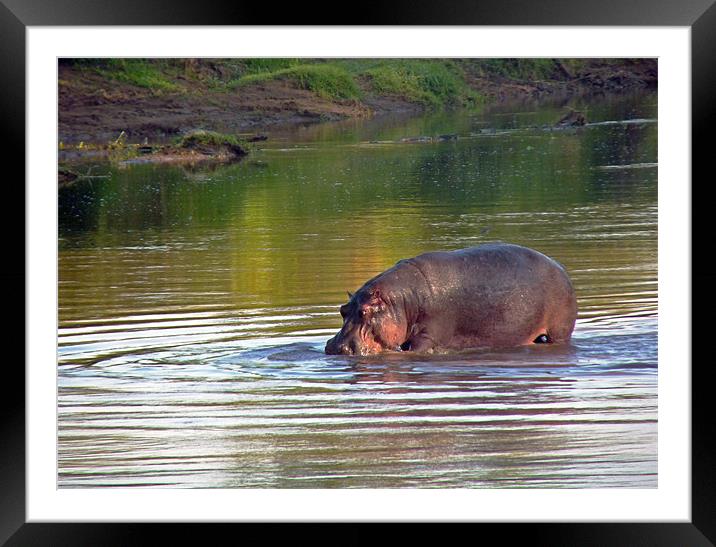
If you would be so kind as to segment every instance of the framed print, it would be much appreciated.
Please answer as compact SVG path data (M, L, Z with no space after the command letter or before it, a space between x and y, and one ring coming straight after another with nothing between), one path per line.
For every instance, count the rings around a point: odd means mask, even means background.
M135 4L6 2L0 7L6 92L2 101L11 158L27 158L7 182L11 200L26 203L24 219L6 217L8 235L25 226L25 250L4 275L10 283L25 284L25 369L7 366L12 391L5 400L1 539L9 544L126 544L157 533L204 539L218 529L249 523L471 523L538 544L711 545L715 539L709 372L701 348L709 321L692 312L710 305L709 241L705 157L712 85L714 6L640 3L618 13L585 4L573 11L550 3L534 14L516 0L509 6L455 4L451 11L419 4L359 15L353 26L317 25L289 12L248 18L227 4L207 10L181 3L168 8ZM58 191L44 187L58 175Z

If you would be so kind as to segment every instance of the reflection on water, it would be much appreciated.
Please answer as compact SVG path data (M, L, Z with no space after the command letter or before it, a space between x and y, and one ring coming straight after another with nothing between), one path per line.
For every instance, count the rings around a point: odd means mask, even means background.
M579 104L591 124L577 130L547 130L543 126L560 118L560 106L503 107L480 114L446 114L417 118L316 126L270 140L247 161L210 170L138 165L122 169L100 164L94 170L112 177L85 181L59 191L59 487L121 485L284 488L415 487L655 487L657 483L657 133L655 95ZM323 355L323 344L341 325L338 307L364 281L403 258L429 250L452 249L498 240L527 245L554 257L567 267L578 293L580 313L572 344L428 357L402 355L362 358ZM405 136L458 134L457 141L397 144Z

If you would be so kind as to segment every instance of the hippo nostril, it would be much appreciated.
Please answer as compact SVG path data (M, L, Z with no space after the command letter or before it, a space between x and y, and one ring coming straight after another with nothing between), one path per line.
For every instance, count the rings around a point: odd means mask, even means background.
M360 346L357 340L354 339L349 341L348 348L351 355L362 355L361 347Z
M354 353L354 349L349 343L343 342L337 342L334 337L327 342L325 348L325 352L330 355L337 355L346 354L351 355Z
M355 344L352 342L348 344L343 343L340 347L340 349L342 354L353 355L355 352Z

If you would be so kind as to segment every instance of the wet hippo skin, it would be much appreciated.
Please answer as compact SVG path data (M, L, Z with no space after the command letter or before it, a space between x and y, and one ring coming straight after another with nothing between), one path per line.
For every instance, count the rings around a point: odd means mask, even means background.
M565 343L570 339L575 323L577 311L575 292L564 267L554 260L532 249L512 244L495 243L454 251L431 252L400 261L396 265L366 282L340 309L344 322L340 331L326 343L326 354L370 355L387 351L444 352L476 348L510 347L538 343Z

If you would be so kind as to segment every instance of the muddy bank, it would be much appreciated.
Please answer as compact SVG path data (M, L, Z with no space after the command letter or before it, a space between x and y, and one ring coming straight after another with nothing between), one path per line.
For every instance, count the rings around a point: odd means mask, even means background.
M274 81L244 89L239 93L213 92L198 88L186 93L157 93L141 88L111 82L92 74L79 74L71 69L61 70L61 77L68 84L60 86L58 131L59 141L68 144L83 142L106 142L124 131L132 143L147 139L156 143L198 128L239 135L250 134L276 127L373 116L376 108L381 109L380 100L366 105L355 101L334 101L321 98L306 90L293 88L288 82ZM387 106L387 111L396 108L415 108L408 103Z
M571 96L621 93L638 90L656 90L658 85L658 67L655 59L644 59L626 60L615 65L614 61L594 59L587 61L585 65L576 70L570 67L568 63L556 62L556 73L551 78L523 80L497 75L486 76L475 69L475 66L468 63L464 65L466 80L471 87L478 89L491 102L537 100L553 96L559 96L567 98Z
M330 99L306 89L301 89L289 80L269 80L232 90L219 86L210 85L210 78L176 76L177 85L172 90L147 88L109 78L101 73L62 63L59 67L59 110L58 129L59 141L64 145L75 146L79 143L109 143L124 131L129 142L138 143L144 142L161 143L196 129L206 129L239 136L275 130L289 126L304 125L354 118L368 118L385 114L416 114L426 110L428 106L395 93L376 93L367 79L357 79L361 90L360 99ZM487 104L505 101L537 100L552 96L573 96L578 94L617 93L638 89L657 88L657 61L646 59L621 63L592 61L575 71L567 64L557 63L555 71L546 79L533 78L528 80L488 73L470 61L464 61L462 68L465 83ZM220 70L220 64L199 65L204 70Z

